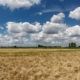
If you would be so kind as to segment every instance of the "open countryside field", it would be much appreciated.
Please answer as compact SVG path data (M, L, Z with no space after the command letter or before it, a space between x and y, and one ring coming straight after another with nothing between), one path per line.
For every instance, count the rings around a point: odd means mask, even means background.
M0 49L0 80L80 80L80 49L6 49L2 48L4 49Z

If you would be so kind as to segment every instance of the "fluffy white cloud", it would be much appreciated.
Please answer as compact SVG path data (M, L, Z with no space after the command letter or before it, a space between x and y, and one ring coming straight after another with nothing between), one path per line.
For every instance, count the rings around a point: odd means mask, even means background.
M7 32L7 35L4 35L0 34L0 45L4 45L13 46L15 45L20 46L35 46L39 44L40 44L48 46L68 46L66 45L70 42L76 42L79 46L80 42L80 25L77 25L69 27L68 25L63 23L63 19L64 19L65 15L62 13L60 13L56 15L55 14L56 18L54 18L54 14L50 21L48 21L42 25L39 25L41 24L37 22L30 24L32 23L26 22L18 22L20 23L12 22L8 22L6 26L8 34ZM64 15L64 16L63 16L59 18L57 18L60 14ZM52 19L53 17L53 21Z
M7 24L7 28L9 33L20 33L22 30L22 23L9 22Z
M60 13L56 15L53 15L50 22L49 21L44 24L42 29L44 33L49 34L57 34L59 32L64 31L67 27L67 25L62 23L62 22L65 17L64 13Z
M43 25L42 30L41 32L34 34L36 33L32 34L31 35L31 39L35 42L37 43L35 44L40 44L48 46L57 46L55 45L60 46L69 46L67 45L71 42L76 42L79 46L80 42L79 44L80 37L79 39L80 35L80 26L78 25L69 27L65 24L62 22L62 21L64 17L63 17L59 19L55 18L57 19L54 19L54 21L48 21ZM56 14L55 16L57 16Z
M0 34L0 46L8 46L8 45L10 42L10 37L7 35Z
M43 28L43 32L47 34L56 34L61 31L64 31L66 29L67 25L65 24L58 23L46 22L48 23L44 24Z
M60 45L62 46L62 45L64 46L64 45L66 45L66 43L69 43L69 40L68 41L69 37L65 36L64 33L61 33L61 32L57 34L46 34L42 32L36 34L31 34L31 37L32 39L36 44L42 44L42 45L46 45L46 46L56 46L57 45L57 46L60 46ZM65 43L64 43L65 42Z
M58 22L61 22L65 17L64 13L60 13L56 15L53 15L52 19L51 17L51 22L56 22L54 23Z
M80 37L80 26L79 25L75 25L77 26L74 26L67 28L65 32L68 36L73 37Z
M18 8L24 7L28 8L34 5L38 5L40 2L40 0L0 0L0 5L9 7L9 8L13 10L13 9Z
M75 10L71 11L70 12L69 17L73 19L80 20L80 7L76 8Z
M36 33L41 30L41 26L40 23L36 22L32 24L28 23L30 22L25 22L21 23L23 22L18 23L14 22L8 22L6 27L7 29L8 34L7 37L8 40L7 41L4 34L3 37L1 35L1 43L3 43L7 45L10 46L10 45L15 46L13 45L22 46L33 46L34 43L34 47L35 46L34 42L33 44L32 41L28 41L30 40L28 36L33 33ZM6 44L6 43L7 43L8 44Z
M28 22L23 22L25 23L19 22L21 23L12 22L8 22L7 24L7 28L9 33L23 33L21 32L29 33L33 33L38 32L41 28L41 27L40 23L37 22L33 24L31 24Z
M18 38L20 37L16 38L12 38L14 37L8 35L4 35L0 34L0 45L1 47L6 46L4 47L9 46L34 46L32 45L36 46L35 45L34 43L33 45L31 41L30 43L26 37L20 38L22 37Z
M47 21L42 27L42 31L38 33L34 34L36 33L32 34L31 35L31 39L37 43L38 45L39 43L43 45L48 45L46 46L50 45L48 46L53 45L51 46L58 44L56 45L61 45L59 44L63 43L63 40L64 42L67 38L68 37L64 36L64 31L66 30L67 26L67 25L62 23L62 21L65 16L63 13L60 13L56 15L55 14L56 18L55 18L53 14L53 17L52 16L51 21ZM52 17L54 20L55 21L52 21ZM60 16L61 16L61 17L60 18ZM58 19L58 17L59 17L59 18Z
M39 31L40 29L41 31L41 27L40 23L36 22L32 24L31 24L28 22L23 22L25 23L19 22L21 23L12 22L8 22L6 26L7 30L8 34L7 32L8 35L4 35L0 34L0 46L16 46L14 45L21 46L33 46L34 45L35 46L34 42L33 44L32 41L28 41L30 40L28 36L29 36L29 34L35 33Z

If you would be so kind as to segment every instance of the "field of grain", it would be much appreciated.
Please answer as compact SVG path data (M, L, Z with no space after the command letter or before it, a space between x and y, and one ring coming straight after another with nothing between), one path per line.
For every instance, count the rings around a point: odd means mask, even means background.
M80 49L0 49L0 80L80 80Z

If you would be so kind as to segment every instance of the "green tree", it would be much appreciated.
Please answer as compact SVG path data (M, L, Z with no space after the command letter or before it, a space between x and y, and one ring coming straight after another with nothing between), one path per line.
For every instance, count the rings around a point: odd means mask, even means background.
M74 42L70 43L69 42L69 47L76 47L76 43L72 43Z

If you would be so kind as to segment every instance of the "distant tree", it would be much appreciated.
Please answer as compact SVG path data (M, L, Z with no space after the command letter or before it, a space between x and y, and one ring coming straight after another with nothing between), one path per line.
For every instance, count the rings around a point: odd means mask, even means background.
M69 42L69 47L76 47L76 43L72 43L74 42L70 43Z
M47 46L42 45L38 45L38 48L47 48Z
M38 47L44 47L42 45L38 45Z
M17 48L17 46L14 46L14 48Z

